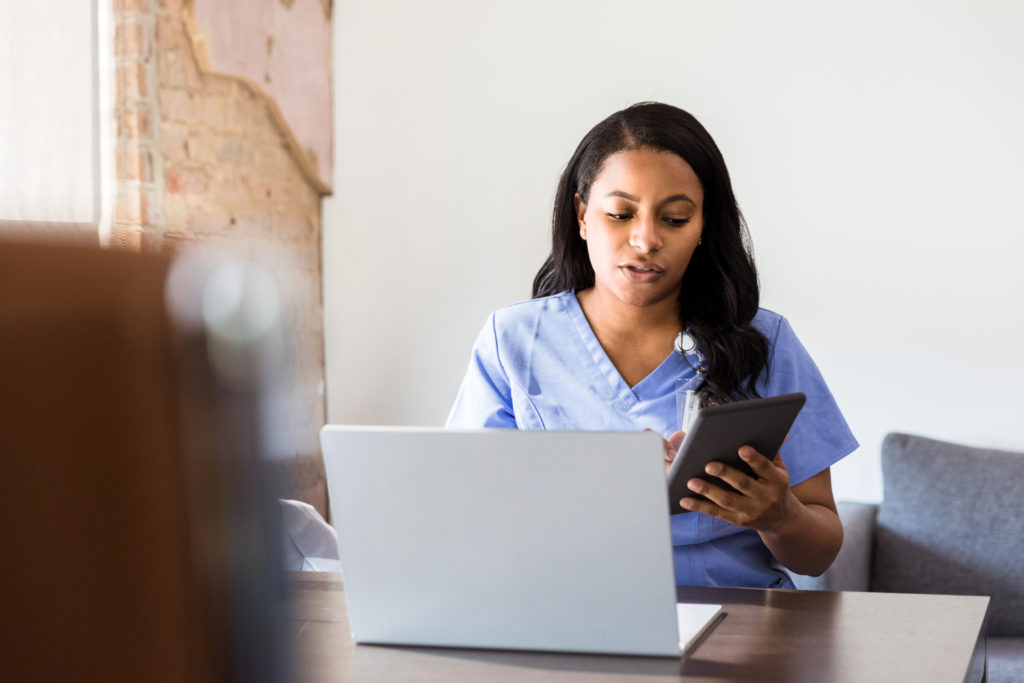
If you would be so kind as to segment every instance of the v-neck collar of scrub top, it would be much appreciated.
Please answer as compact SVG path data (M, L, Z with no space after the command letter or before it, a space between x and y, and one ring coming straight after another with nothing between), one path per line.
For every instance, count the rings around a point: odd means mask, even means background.
M683 355L674 350L649 374L632 387L628 385L610 359L586 318L579 303L574 290L570 290L565 298L566 310L578 333L585 347L589 352L599 374L603 376L614 396L616 404L623 410L628 412L637 406L640 402L657 397L661 393L658 388L679 378L696 378L695 366ZM693 354L692 358L698 358L700 354Z

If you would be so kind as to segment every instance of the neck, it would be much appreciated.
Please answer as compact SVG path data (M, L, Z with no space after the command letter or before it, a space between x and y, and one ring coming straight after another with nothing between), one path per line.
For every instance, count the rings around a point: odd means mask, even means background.
M668 335L672 340L680 330L679 308L674 297L669 297L664 300L643 305L629 304L617 298L604 295L598 288L594 287L578 293L577 297L591 327L601 336L610 335L616 338L647 337L651 335L661 336Z

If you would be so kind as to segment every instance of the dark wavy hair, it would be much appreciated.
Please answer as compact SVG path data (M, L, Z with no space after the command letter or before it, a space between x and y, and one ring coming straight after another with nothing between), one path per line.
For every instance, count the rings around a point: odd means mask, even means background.
M639 103L615 113L596 125L581 141L560 178L554 202L551 252L533 280L534 299L572 289L580 290L594 286L594 275L585 243L580 237L574 197L577 193L587 203L590 189L608 156L620 151L647 148L675 153L689 164L703 185L704 197L702 243L695 251L683 277L679 305L680 324L689 330L706 362L706 374L701 389L709 392L712 401L719 403L758 396L755 385L762 372L768 373L768 341L751 323L759 307L759 282L746 227L733 192L726 165L718 147L704 127L691 114L665 103Z

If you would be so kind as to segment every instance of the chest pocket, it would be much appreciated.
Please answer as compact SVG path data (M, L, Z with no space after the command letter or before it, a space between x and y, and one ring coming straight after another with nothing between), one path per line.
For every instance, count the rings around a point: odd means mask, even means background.
M545 423L538 410L529 396L514 384L511 386L511 392L513 413L515 417L517 427L522 430L542 430L546 429Z

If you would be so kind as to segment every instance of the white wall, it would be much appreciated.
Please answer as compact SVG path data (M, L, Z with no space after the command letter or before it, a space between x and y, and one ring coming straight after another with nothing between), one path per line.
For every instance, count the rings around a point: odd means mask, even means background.
M556 180L580 137L603 116L639 100L662 100L693 112L721 146L753 238L762 278L764 305L785 314L815 357L863 447L832 472L838 498L876 500L882 496L877 448L885 432L900 429L974 444L1024 448L1021 343L1024 339L1024 222L1017 203L1024 197L1024 43L1024 2L945 3L872 0L840 6L810 1L712 3L641 0L605 3L582 0L501 2L343 0L335 4L337 191L325 208L324 262L329 421L351 423L442 424L465 369L471 344L490 310L529 296L532 277L547 251L550 209Z

